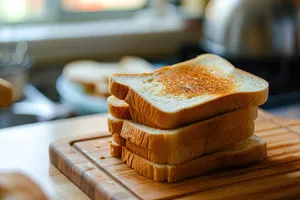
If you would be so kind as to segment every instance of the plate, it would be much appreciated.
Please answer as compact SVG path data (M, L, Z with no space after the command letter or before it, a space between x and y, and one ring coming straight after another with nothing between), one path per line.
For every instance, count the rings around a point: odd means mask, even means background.
M107 104L107 100L106 98L90 96L91 95L86 94L81 86L68 80L62 76L60 76L57 80L56 84L56 88L60 96L61 102L65 104L67 104L73 107L73 108L77 113L81 115L108 112Z

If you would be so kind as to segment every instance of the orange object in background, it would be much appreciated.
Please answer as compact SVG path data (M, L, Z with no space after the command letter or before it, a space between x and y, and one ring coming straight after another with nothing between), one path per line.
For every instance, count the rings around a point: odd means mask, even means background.
M13 92L12 85L8 82L0 78L0 107L7 106L9 106L13 101Z
M74 0L64 0L63 2L63 6L66 10L75 11L84 11L91 12L100 11L104 8L101 1L92 1Z
M106 10L133 10L138 9L145 5L147 1L145 0L97 0L99 1L91 0L64 0L63 3L63 8L68 11L83 12L94 12Z

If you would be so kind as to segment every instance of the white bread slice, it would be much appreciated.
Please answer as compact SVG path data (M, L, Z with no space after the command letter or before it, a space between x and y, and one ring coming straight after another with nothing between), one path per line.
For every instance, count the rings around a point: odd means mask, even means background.
M110 154L114 157L121 158L122 152L122 145L121 145L117 143L112 139L111 141L110 139Z
M87 87L91 88L95 87L95 83L103 81L108 81L108 77L113 73L116 73L119 66L117 63L101 63L91 60L77 60L79 61L74 61L69 63L64 67L63 71L63 75L72 81L80 84Z
M245 166L251 164L255 162L261 161L266 158L267 154L266 142L262 139L255 136L252 136L251 138L227 150L209 155L197 158L193 160L177 165L167 165L155 164L146 159L141 157L129 150L125 147L122 147L122 159L128 166L132 168L140 174L156 181L178 182L184 179L194 177L218 170L224 168L238 167Z
M137 74L115 74L110 76L109 85L109 92L116 97L126 102L129 106L132 119L136 122L153 127L164 129L172 129L180 127L217 116L224 113L239 109L260 105L266 102L268 95L268 82L260 78L241 70L235 68L226 60L218 56L210 54L204 54L194 59L171 66L159 69L151 73Z
M117 118L122 119L126 119L131 120L132 118L131 114L132 115L134 116L138 113L136 112L130 112L129 105L124 101L117 98L112 95L109 97L108 98L108 110L111 115ZM148 124L153 124L149 126L151 127L155 127L155 124L151 123L153 122L148 121ZM118 121L116 121L112 123L116 123ZM109 128L113 128L110 126L109 124ZM115 131L111 131L109 132L113 132Z
M214 140L208 140L208 144L203 147L201 147L202 144L197 141L193 141L188 145L181 147L171 151L161 150L150 150L146 148L137 145L125 139L126 144L121 146L126 146L126 148L130 150L134 153L156 164L167 164L174 165L182 163L196 158L204 155L216 152L226 148L220 148L222 141L218 139L215 139L219 142L215 142ZM254 122L250 123L245 126L239 126L222 134L227 135L241 135L245 137L244 140L249 138L253 134L254 128ZM229 147L237 144L240 140L233 139L229 137L228 141L224 142L231 145L225 145ZM113 134L116 135L118 134Z
M119 63L121 67L118 73L139 73L144 73L153 71L153 65L147 61L139 57L133 56L125 56L120 59Z
M116 118L109 114L108 117L108 129L111 134L116 134L120 135L121 133L121 131L123 126L124 120Z
M215 143L216 141L223 142L220 140L208 140L209 143L205 146L205 149L199 147L199 141L192 142L187 146L178 148L172 151L167 150L150 150L146 148L137 145L125 139L120 136L123 124L123 120L118 119L113 117L109 117L109 124L110 130L114 131L112 135L112 141L117 144L121 146L126 146L130 150L138 155L142 156L144 158L149 160L154 163L159 164L179 164L186 161L199 157L199 155L210 153L215 149L214 146L219 146ZM236 134L239 136L243 136L246 138L251 136L254 130L254 122L252 121L245 126L241 126L233 128L233 129L228 131L228 133L223 133L223 135L229 135ZM235 140L232 137L228 139ZM121 150L117 150L118 152Z
M143 59L138 57L132 56L125 56L123 57L122 57L119 63L120 67L113 73L127 73L132 74L150 72L153 70L152 64ZM109 80L109 76L107 76L105 80L97 83L95 86L95 93L98 95L108 97L109 95L108 86Z
M95 83L94 93L93 95L95 96L106 97L106 98L110 96L108 89L108 79L107 81L103 81Z
M113 96L109 96L107 100L108 108L109 113L113 116L120 119L131 119L131 114L130 116L129 108L128 104L122 100L119 99Z
M217 117L180 128L171 130L165 130L157 129L141 125L130 120L124 120L116 118L111 115L108 116L108 122L109 132L113 134L118 134L122 137L139 146L154 150L161 150L166 149L170 151L175 150L181 146L185 146L194 141L202 142L205 145L209 139L216 144L220 142L223 145L232 139L228 137L242 137L246 140L245 136L239 136L242 134L226 135L221 134L234 128L240 126L252 126L253 121L257 118L257 107L250 107L252 108L243 109L224 114Z
M254 134L254 123L253 118L249 117L242 123L238 122L236 126L231 127L230 129L218 130L211 128L211 132L205 125L199 126L199 129L187 128L183 128L183 130L175 130L167 132L163 130L154 130L151 128L146 128L140 129L139 125L134 124L133 122L117 119L111 116L109 118L110 129L116 132L112 132L115 142L126 147L135 153L149 160L154 163L161 164L178 164L201 156L205 154L208 154L225 149L242 141L247 139ZM213 123L208 123L208 126L214 126L216 125ZM146 142L139 143L140 140ZM124 139L126 143L124 144Z
M139 73L148 72L152 71L152 64L143 59L138 57L130 56L125 56L121 58L120 63L102 63L91 60L79 60L68 63L64 68L63 71L64 78L65 77L73 82L80 84L86 91L88 93L95 96L101 96L108 97L109 95L108 88L109 76L114 73Z

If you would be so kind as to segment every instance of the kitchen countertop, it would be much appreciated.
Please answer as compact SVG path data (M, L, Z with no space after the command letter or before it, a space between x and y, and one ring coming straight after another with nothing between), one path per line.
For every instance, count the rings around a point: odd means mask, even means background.
M49 122L38 123L13 127L9 128L0 129L0 172L5 171L19 171L24 173L40 185L41 187L51 199L90 199L66 177L49 162L49 153L48 149L51 142L55 140L73 136L79 136L87 134L91 134L99 132L103 132L107 131L107 113L104 114L92 115L81 117L60 120Z
M48 149L51 142L58 139L73 136L78 136L93 133L107 131L107 114L101 114L62 120L18 126L10 128L0 129L0 171L19 171L26 174L41 186L42 188L51 199L89 199L89 197L87 196L49 162L49 156Z

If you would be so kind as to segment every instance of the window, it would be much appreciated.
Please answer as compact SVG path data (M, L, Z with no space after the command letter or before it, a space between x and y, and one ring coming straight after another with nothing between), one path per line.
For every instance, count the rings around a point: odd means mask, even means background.
M13 23L17 22L30 21L34 20L39 19L43 16L45 4L45 0L0 0L0 23Z
M68 21L72 21L93 20L110 18L117 17L115 18L130 16L133 11L144 8L147 4L148 0L0 0L0 24L20 23L29 22L43 22Z
M63 9L68 11L83 12L97 12L107 10L111 11L122 10L135 10L140 8L144 6L145 4L145 0L94 0L63 0Z

